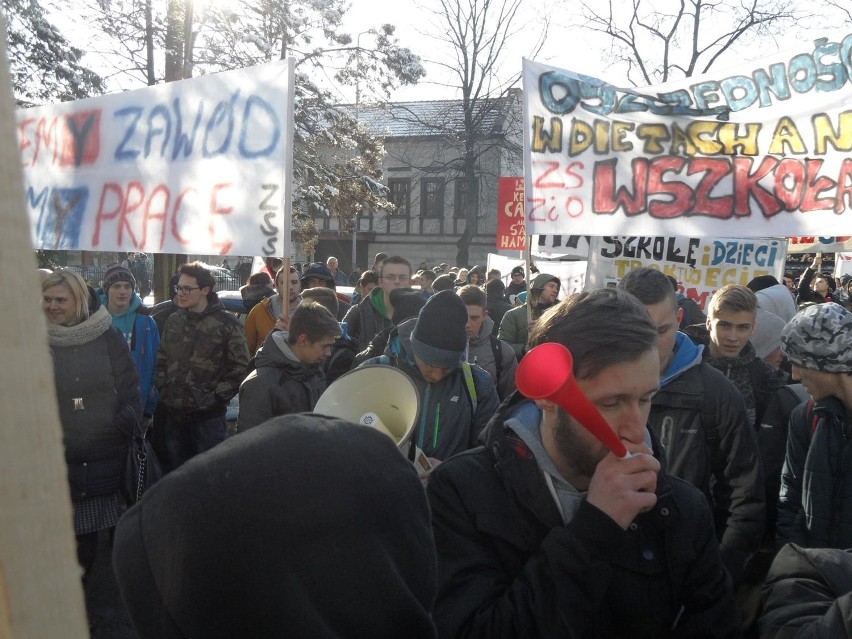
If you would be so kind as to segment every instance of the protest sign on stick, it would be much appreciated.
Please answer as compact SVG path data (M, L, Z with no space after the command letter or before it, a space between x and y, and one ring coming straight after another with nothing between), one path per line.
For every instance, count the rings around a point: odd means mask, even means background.
M25 174L26 200L32 225L32 237L36 248L207 254L280 255L284 252L281 238L292 230L284 212L290 200L292 165L293 60L284 61L149 87L134 91L17 111L18 146Z

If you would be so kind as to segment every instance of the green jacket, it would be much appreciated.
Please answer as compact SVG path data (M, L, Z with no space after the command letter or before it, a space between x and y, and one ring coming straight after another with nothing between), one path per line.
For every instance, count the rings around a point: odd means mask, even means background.
M211 293L209 306L200 314L181 309L170 316L165 324L157 359L157 386L160 392L160 402L169 409L186 413L203 413L212 416L225 414L227 403L237 394L240 385L247 373L249 355L244 330L235 317L224 310L215 293Z

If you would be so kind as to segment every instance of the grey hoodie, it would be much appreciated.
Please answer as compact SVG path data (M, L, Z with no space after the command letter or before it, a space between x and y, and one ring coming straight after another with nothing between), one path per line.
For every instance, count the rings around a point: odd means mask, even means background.
M237 426L238 433L260 424L273 417L286 414L311 411L326 388L325 376L319 364L304 364L297 358L286 341L285 333L278 331L272 331L256 355L256 369L249 374L240 386L240 409Z

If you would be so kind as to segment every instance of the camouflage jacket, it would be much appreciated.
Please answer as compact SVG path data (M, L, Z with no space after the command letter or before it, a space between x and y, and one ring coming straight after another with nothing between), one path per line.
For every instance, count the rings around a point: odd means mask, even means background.
M165 323L157 359L157 385L162 403L170 409L188 413L224 414L228 401L237 394L240 385L247 373L249 355L244 330L235 317L226 311L213 293L208 307L201 314L182 309L172 314Z

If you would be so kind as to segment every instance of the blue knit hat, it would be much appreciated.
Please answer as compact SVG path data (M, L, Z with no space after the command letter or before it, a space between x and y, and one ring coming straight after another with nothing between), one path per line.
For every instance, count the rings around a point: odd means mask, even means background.
M432 295L420 311L411 336L412 350L415 356L427 363L440 368L454 368L459 364L464 355L467 343L466 326L468 320L467 309L460 297L452 290L445 290Z

